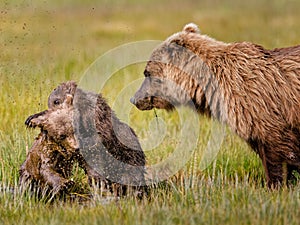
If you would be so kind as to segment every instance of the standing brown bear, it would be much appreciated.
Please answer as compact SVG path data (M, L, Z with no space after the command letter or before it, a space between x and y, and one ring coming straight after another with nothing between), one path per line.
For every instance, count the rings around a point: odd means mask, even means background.
M96 94L77 88L76 82L66 82L57 87L50 95L48 99L48 105L49 109L31 116L26 120L25 124L30 127L34 127L39 126L51 139L55 143L64 148L61 142L74 143L78 144L72 148L65 148L70 155L75 157L73 159L78 161L80 166L84 169L88 176L90 184L100 185L104 184L112 191L118 195L122 195L126 193L129 186L133 186L134 194L140 196L146 191L145 184L145 157L137 137L133 130L126 124L120 121L100 94ZM47 146L48 143L44 143L42 138L40 146ZM49 178L53 174L47 174Z
M149 110L153 108L172 110L175 106L192 104L198 112L207 114L217 119L228 126L249 144L261 159L264 167L268 186L273 187L280 185L287 180L294 178L292 171L300 171L300 45L292 47L269 50L265 49L261 46L249 42L233 43L224 43L201 34L196 24L187 24L183 30L171 36L153 51L144 71L145 79L140 88L130 100L141 110Z

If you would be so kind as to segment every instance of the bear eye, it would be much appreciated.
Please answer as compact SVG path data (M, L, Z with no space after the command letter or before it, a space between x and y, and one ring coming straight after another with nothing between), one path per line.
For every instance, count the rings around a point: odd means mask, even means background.
M60 100L59 99L55 99L57 100L54 100L54 105L59 105L60 104Z

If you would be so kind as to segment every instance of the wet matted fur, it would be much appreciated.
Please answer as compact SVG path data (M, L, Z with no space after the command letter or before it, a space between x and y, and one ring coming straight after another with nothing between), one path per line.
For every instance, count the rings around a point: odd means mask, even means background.
M113 186L119 196L126 193L128 186L132 186L135 193L141 193L147 189L143 187L145 183L144 177L146 160L137 137L133 130L126 124L121 122L116 116L101 95L96 94L79 89L75 82L70 81L62 84L55 89L50 95L48 99L48 105L49 109L31 116L25 122L28 127L37 127L36 120L39 119L39 126L46 130L50 128L56 128L56 133L48 132L48 135L55 136L62 135L65 139L70 138L71 141L74 133L75 141L78 144L80 155L79 165L84 168L89 178L90 185L95 184L99 186L106 184L112 192ZM73 132L71 136L63 132L57 120L61 120L65 122L61 126L71 125ZM70 95L72 98L72 104L67 107L62 107ZM48 122L55 120L55 124L50 122L50 127ZM77 152L75 148L71 152ZM63 113L59 110L65 109ZM59 139L54 140L59 143ZM78 159L77 155L74 159ZM46 120L40 118L47 118Z
M23 187L30 186L46 194L51 191L53 195L67 193L69 188L73 186L74 182L69 179L72 173L73 166L75 161L79 161L81 156L79 152L78 145L75 139L72 123L73 110L72 107L72 98L70 95L61 105L54 110L47 110L42 114L31 120L31 126L41 128L41 132L35 140L28 154L19 171L20 175L19 183Z

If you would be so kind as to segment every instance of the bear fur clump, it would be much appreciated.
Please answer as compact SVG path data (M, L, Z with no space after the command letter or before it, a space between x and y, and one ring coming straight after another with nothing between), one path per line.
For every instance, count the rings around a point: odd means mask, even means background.
M145 157L137 137L133 130L126 124L120 121L105 101L100 95L84 91L78 88L75 82L66 82L57 87L50 95L48 99L48 105L49 109L31 116L26 120L25 124L30 127L41 127L42 131L46 133L45 139L39 138L33 146L21 168L21 177L20 181L23 182L24 177L29 177L40 182L44 180L39 177L34 176L33 171L26 168L34 168L39 171L40 166L38 160L29 160L31 152L38 152L41 157L41 152L46 152L41 147L45 148L47 153L55 149L50 146L54 145L59 153L62 154L58 147L63 149L67 152L64 159L65 164L59 160L64 168L72 167L74 160L78 162L88 176L90 185L106 188L117 195L123 195L127 193L129 189L134 191L138 196L142 196L145 191ZM56 163L57 158L52 158L49 154L44 156L55 171L59 165ZM49 180L53 179L58 181L51 171L42 172ZM60 174L63 178L67 179L70 175L64 176L61 172ZM46 138L50 138L50 142L46 142ZM55 186L50 183L53 188Z
M264 167L268 187L275 187L295 178L293 171L300 172L300 45L292 47L268 50L259 45L247 42L233 43L225 43L201 34L196 24L187 24L183 30L171 36L153 51L144 71L145 79L140 88L130 100L141 110L148 110L155 108L171 110L180 105L192 105L200 113L209 115L228 125L236 133L248 143L261 159Z
M54 110L48 110L41 115L31 120L31 126L36 127L40 127L42 130L36 139L20 169L20 179L19 183L24 187L30 185L34 188L39 186L41 191L45 194L52 189L52 193L55 195L59 193L64 193L75 184L69 179L72 173L74 162L79 160L80 156L77 143L74 136L74 130L72 126L72 117L73 111L70 106L73 97L69 96L64 103Z

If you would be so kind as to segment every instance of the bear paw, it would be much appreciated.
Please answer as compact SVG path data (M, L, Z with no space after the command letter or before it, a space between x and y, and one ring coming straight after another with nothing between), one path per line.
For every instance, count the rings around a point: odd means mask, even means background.
M75 182L71 180L67 180L63 182L62 182L54 187L53 188L53 193L55 194L62 193L60 194L67 193L68 193L70 189L74 186Z

